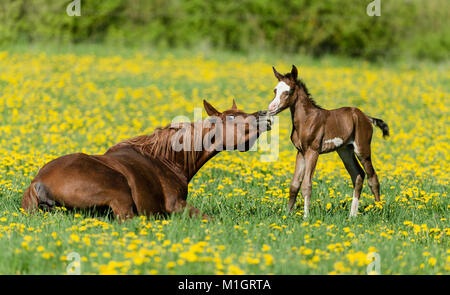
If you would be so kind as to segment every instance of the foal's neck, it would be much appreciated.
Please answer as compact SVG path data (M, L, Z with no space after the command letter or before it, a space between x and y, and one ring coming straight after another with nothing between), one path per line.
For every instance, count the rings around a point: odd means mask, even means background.
M294 95L294 101L290 107L291 115L293 123L295 128L296 123L303 121L302 118L306 118L307 115L314 111L320 110L320 108L315 105L308 96L307 94L301 87L297 86Z

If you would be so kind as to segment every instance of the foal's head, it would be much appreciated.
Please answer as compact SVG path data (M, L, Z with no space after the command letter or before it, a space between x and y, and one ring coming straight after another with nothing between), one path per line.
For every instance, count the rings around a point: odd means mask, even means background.
M279 113L288 107L294 104L297 97L296 92L297 87L304 89L297 79L298 75L298 71L294 64L290 73L283 75L276 71L275 67L272 67L275 75L279 82L274 89L275 96L269 105L268 108L271 116L275 115Z
M257 139L259 135L271 128L271 120L266 111L260 111L252 113L246 113L238 109L234 100L231 109L221 112L217 111L214 107L205 100L204 101L204 108L209 116L208 121L212 123L209 131L211 144L218 150L231 150L248 151Z

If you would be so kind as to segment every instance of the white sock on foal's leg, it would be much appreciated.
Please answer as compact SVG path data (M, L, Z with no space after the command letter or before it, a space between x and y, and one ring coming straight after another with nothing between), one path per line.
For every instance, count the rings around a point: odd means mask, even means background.
M304 217L305 219L308 218L309 214L309 205L305 204L304 207Z
M355 197L355 190L353 193L353 197L352 202L350 216L351 217L357 216L359 203L359 199Z

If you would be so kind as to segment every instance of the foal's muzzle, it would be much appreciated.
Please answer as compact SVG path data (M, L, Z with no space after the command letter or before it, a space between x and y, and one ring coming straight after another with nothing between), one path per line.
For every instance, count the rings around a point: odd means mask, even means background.
M278 114L279 113L285 109L283 109L278 107L278 108L272 111L269 110L268 112L270 116L274 116Z

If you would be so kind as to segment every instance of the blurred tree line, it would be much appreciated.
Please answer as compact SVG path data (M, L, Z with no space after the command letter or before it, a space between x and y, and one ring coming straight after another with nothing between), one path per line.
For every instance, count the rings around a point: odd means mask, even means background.
M243 0L239 1L219 0L80 0L81 16L68 16L65 9L73 0L0 0L0 45L22 42L41 42L54 41L63 43L100 42L128 45L150 45L156 47L208 47L229 49L238 51L263 50L279 50L316 55L331 54L362 57L368 59L404 56L437 60L448 59L450 50L449 17L450 0L381 0L381 16L367 16L366 9L371 0Z

